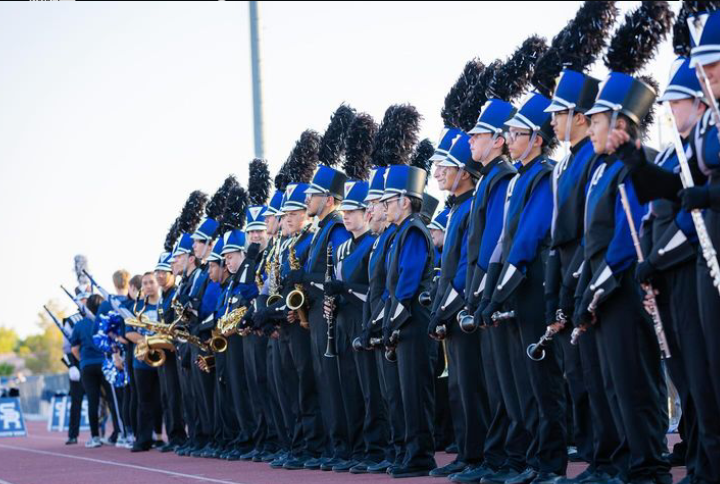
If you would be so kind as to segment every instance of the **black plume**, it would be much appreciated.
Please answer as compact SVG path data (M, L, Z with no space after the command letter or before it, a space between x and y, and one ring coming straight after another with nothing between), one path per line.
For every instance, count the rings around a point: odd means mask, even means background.
M459 120L460 128L466 132L473 128L480 113L481 109L487 100L487 90L489 85L495 74L495 71L502 66L502 61L496 60L486 66L476 81L470 88L461 106Z
M688 7L688 2L682 2L681 8L676 18L673 28L673 50L676 55L690 57L691 46L689 27L687 23L687 20L690 15L690 11Z
M508 101L518 96L523 92L530 81L534 66L538 59L548 48L544 38L534 35L524 41L523 43L513 54L495 73L488 89L488 98L497 98L503 100Z
M287 169L288 161L282 164L276 175L274 179L274 183L276 191L284 192L287 186L290 182L290 180Z
M181 233L187 233L191 234L194 232L201 220L203 211L209 197L201 191L197 190L191 193L182 210L178 222L178 226Z
M422 117L414 106L407 104L391 106L386 112L384 120L379 129L373 154L373 161L380 159L378 166L409 164L413 148L417 142L420 121ZM378 147L377 141L382 142Z
M441 116L446 126L455 127L461 127L461 107L470 89L477 81L485 66L479 59L476 58L469 61L465 66L461 74L446 96L444 105L441 111Z
M267 204L269 197L270 186L271 184L270 175L267 160L256 158L251 161L249 168L249 179L248 183L249 203L253 205L260 206Z
M362 180L366 180L369 176L372 163L372 152L375 138L378 129L377 125L371 116L365 113L359 113L352 122L349 128L346 140L346 158L343 168L347 176L351 179Z
M241 229L245 226L246 213L246 209L248 205L248 193L242 186L236 185L229 192L222 216L219 233L223 234L229 230L234 229Z
M653 124L655 116L655 109L656 103L653 103L649 111L643 118L640 123L640 128L644 138L647 134L646 130ZM637 78L649 86L657 93L659 92L659 85L655 79L649 75L642 75Z
M624 22L617 30L612 40L605 56L605 65L612 71L631 75L639 71L653 58L660 43L667 35L672 27L673 13L667 1L657 1L645 0L640 7L625 15Z
M431 175L432 162L430 158L433 154L435 150L432 142L426 138L419 142L414 151L411 163L412 166L425 170L427 174L426 181L426 185L429 180Z
M171 225L167 234L164 244L164 250L167 252L172 252L179 236L180 236L179 225L178 226L179 219L176 219Z
M307 130L302 133L300 138L293 149L287 161L287 172L290 182L299 183L308 183L312 180L314 172L318 162L318 155L321 138L319 134L313 130Z
M553 38L550 48L537 62L532 80L533 84L539 92L547 97L551 96L554 90L557 78L565 66L580 73L593 64L605 46L608 33L616 19L618 11L614 1L586 1L578 11L574 19L559 33Z
M205 210L207 217L212 219L217 220L223 212L229 191L234 186L238 184L238 182L234 175L229 175L225 180L223 184L210 199L205 208Z
M354 109L342 103L331 117L330 123L323 136L321 141L318 155L320 163L333 167L338 164L345 150L345 141L349 127L355 117L356 113Z

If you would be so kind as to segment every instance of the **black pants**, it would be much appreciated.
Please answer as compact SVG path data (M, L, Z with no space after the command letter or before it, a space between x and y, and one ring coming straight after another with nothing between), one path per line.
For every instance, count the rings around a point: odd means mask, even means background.
M426 318L408 320L401 329L397 351L397 363L405 425L404 447L405 451L403 465L411 468L432 469L436 467L434 456L435 449L434 440L434 367L437 356L437 346L428 336L426 331L428 322Z
M297 376L297 393L292 399L297 402L298 406L296 415L298 419L293 432L292 454L316 458L321 456L325 450L326 441L320 409L318 390L313 367L313 360L310 331L303 329L297 321L293 323L284 323L281 327L281 338L289 350L290 364ZM301 443L296 439L301 438ZM277 383L283 385L282 381Z
M135 445L141 447L149 448L152 444L153 438L153 432L161 423L161 402L159 378L157 370L151 369L141 369L135 368L134 371L138 393L138 414L137 418L138 426L135 432L136 440Z
M452 392L457 392L463 424L460 434L455 434L459 445L458 460L473 464L481 463L484 459L483 454L490 416L484 372L479 351L481 344L479 330L469 334L460 329L454 316L449 321L445 321L447 332L446 346L449 359L450 398L453 399Z
M378 462L384 459L384 444L382 437L386 428L377 421L380 402L376 401L379 396L379 386L376 378L377 393L372 393L373 387L365 373L371 371L367 366L363 366L362 371L358 366L358 359L361 364L365 364L368 356L365 351L363 355L352 350L352 341L360 332L362 309L349 304L341 310L336 319L335 344L338 357L325 359L335 360L341 383L341 394L346 421L347 435L351 458L358 461L367 460ZM362 384L363 380L367 385L364 393Z
M482 329L478 330L480 341L480 354L484 371L488 402L488 426L483 451L485 462L489 467L496 470L502 467L518 467L522 465L526 447L520 446L515 452L518 462L514 463L509 460L506 445L510 423L510 419L503 398L502 385L501 387L496 360L496 355L493 349L493 339L499 338L498 332L503 330L499 328L488 329L481 325ZM497 346L502 346L501 340ZM509 381L508 386L512 386Z
M186 440L185 423L183 416L182 401L182 396L178 374L177 364L177 360L175 356L172 352L166 352L166 360L165 364L158 368L161 391L161 395L165 403L165 414L164 412L166 430L169 441L174 444L181 444Z
M88 399L88 414L92 437L99 437L99 414L101 391L104 391L109 404L113 425L113 432L109 440L116 440L119 432L119 426L117 414L112 396L112 390L109 384L104 377L101 364L92 364L85 366L82 370L82 381L83 387Z
M312 362L318 390L321 413L330 445L329 451L332 457L344 459L350 459L351 449L347 424L347 418L343 404L338 366L335 361L324 357L327 346L327 325L323 315L322 297L312 303L308 312L310 327Z
M438 355L434 370L435 380L435 420L434 422L436 451L442 451L455 442L455 437L452 414L449 401L449 391L448 376L445 372L445 353L442 345L438 345Z
M224 355L226 359L225 377L232 397L232 407L235 413L235 418L239 427L239 431L232 442L233 446L243 452L247 452L253 448L252 436L255 430L255 421L251 404L250 391L247 384L246 375L243 338L236 334L228 337L228 348ZM258 390L253 388L253 393Z
M212 438L214 427L214 396L215 380L214 369L208 373L203 371L194 363L198 355L209 356L192 345L191 350L190 378L193 397L197 414L198 422L196 429L196 440L200 443L206 443Z
M400 379L399 370L397 362L391 362L385 359L385 349L377 349L373 351L379 370L379 378L381 390L385 404L389 422L390 436L390 444L386 456L387 460L397 465L401 465L405 459L405 418L400 387Z
M137 427L137 407L138 403L136 383L133 370L133 359L134 345L130 343L126 344L125 361L125 367L127 372L128 382L123 400L122 409L122 414L123 420L126 430L129 434L134 434L134 431Z
M198 414L191 381L190 359L189 354L190 350L187 343L182 343L177 345L176 356L176 367L178 375L178 380L180 384L183 418L187 425L188 440L196 446L204 445L208 442L206 436L203 441L199 441L197 431L199 427L198 418Z
M267 370L268 392L268 401L272 419L271 422L277 436L279 448L286 452L290 452L291 442L291 433L294 428L296 417L288 395L297 395L297 374L290 369L284 371L281 359L281 344L278 337L267 338ZM288 392L288 387L293 390ZM289 352L285 344L284 348Z
M239 423L237 417L231 391L228 384L227 377L227 367L228 357L227 352L215 354L215 368L214 409L213 413L214 423L214 428L213 441L216 446L223 449L227 449L235 443L242 431Z
M613 418L620 433L627 441L632 458L627 474L620 477L626 480L645 478L667 477L669 466L662 458L666 425L662 410L660 354L653 327L642 307L640 289L632 279L632 268L619 275L619 287L597 308L597 340L602 372Z
M251 435L251 439L256 449L261 451L276 452L279 447L277 430L276 432L270 397L270 387L267 375L268 369L268 338L264 336L258 336L254 334L250 334L242 338L243 345L244 363L246 382L249 393L251 407L254 420L254 428Z
M542 259L538 257L527 267L526 278L511 297L511 304L516 313L516 319L509 324L517 326L519 334L521 357L528 375L533 398L533 408L526 419L531 426L534 419L536 423L532 447L535 451L532 466L543 472L550 472L560 475L565 475L568 461L567 456L566 433L565 389L559 357L554 340L545 346L546 357L540 361L534 361L527 357L525 348L539 340L546 330L544 315L538 308L544 307L544 277ZM524 391L519 387L518 392Z
M68 434L68 438L78 438L81 416L83 398L85 394L82 379L79 381L72 381L71 379L69 383L70 387L69 397L70 395L70 417Z

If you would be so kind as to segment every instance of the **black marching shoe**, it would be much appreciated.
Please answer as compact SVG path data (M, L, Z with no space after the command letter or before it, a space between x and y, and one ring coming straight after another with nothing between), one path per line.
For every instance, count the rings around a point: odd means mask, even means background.
M460 483L473 484L480 483L483 478L496 472L497 471L485 464L477 466L470 466L462 472L449 476L450 481Z
M152 444L147 444L143 445L135 443L131 449L131 452L134 453L141 452L145 452L150 450L152 446Z
M282 468L289 457L289 453L288 452L284 452L278 455L277 455L275 459L269 463L270 467L276 469Z
M553 473L549 472L539 472L535 478L530 482L533 484L555 484L558 479L565 477L558 474Z
M340 473L349 472L351 468L352 468L359 464L360 462L351 458L350 460L345 461L336 465L332 467L332 471Z
M250 461L254 459L260 452L256 449L252 449L240 455L240 460L246 461Z
M74 445L78 443L78 439L76 438L68 438L66 442L65 441L65 445Z
M389 475L394 478L404 478L417 477L428 476L432 469L430 468L422 468L407 466L402 465L392 468L388 472Z
M326 470L321 468L330 459L326 458L318 457L320 458L312 458L307 460L304 465L304 468L310 470Z
M504 484L530 484L537 477L538 473L535 469L528 467L524 471L513 478L507 479Z
M302 457L289 457L285 462L282 467L283 468L289 470L298 470L305 469L305 463L310 459Z
M444 466L435 468L429 473L430 477L447 477L451 475L463 472L468 466L467 462L461 461L456 459Z
M367 460L363 460L363 461L356 464L356 465L349 469L350 474L360 474L369 473L368 468L378 465L378 463L373 461Z
M502 468L497 471L482 478L481 481L482 484L503 484L510 479L517 477L519 473L513 469L509 468Z
M332 471L334 466L342 464L346 462L345 460L337 457L333 457L331 458L321 458L319 467L313 467L316 469L318 468L323 471Z
M367 467L367 473L378 474L383 474L387 473L388 468L393 464L385 459L379 463Z

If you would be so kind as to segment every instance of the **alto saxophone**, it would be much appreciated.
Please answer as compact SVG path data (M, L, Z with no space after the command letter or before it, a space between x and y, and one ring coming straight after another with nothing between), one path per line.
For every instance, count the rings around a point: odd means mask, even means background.
M306 300L302 284L296 284L294 289L287 295L286 302L287 308L296 312L301 326L306 329L310 328L307 316L307 312L305 308ZM312 224L307 224L296 236L289 249L289 265L291 270L296 270L301 269L301 265L296 253L295 247L301 238L310 228Z

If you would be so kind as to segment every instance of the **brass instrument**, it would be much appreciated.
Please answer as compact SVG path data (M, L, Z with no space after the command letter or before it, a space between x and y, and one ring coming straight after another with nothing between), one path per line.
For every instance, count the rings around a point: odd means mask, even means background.
M165 334L156 334L154 335L146 335L140 342L136 344L134 351L134 357L152 367L158 367L163 365L166 360L165 350L174 351L174 346L171 339ZM147 299L146 297L144 306L140 313L136 312L137 304L137 300L133 309L136 317L126 318L125 324L130 326L143 328L153 332L152 327L159 324L151 321L143 314L147 308Z
M240 323L247 312L248 308L243 306L234 309L225 315L218 323L217 330L218 328L218 334L224 337L228 337L239 332L238 329Z
M196 358L194 363L198 366L201 371L208 373L214 368L215 364L215 356L213 355L204 356L199 354Z
M279 293L280 281L280 264L281 242L281 238L278 236L275 246L266 263L266 270L269 280L269 296L266 302L266 306L271 306L283 298Z
M306 329L309 328L309 322L307 316L307 312L305 308L306 302L306 298L303 289L302 284L296 284L295 289L288 294L286 298L286 304L289 310L296 311L301 326ZM310 229L311 224L307 224L295 237L289 249L289 265L291 270L297 270L302 268L299 260L296 255L295 246L303 235Z

